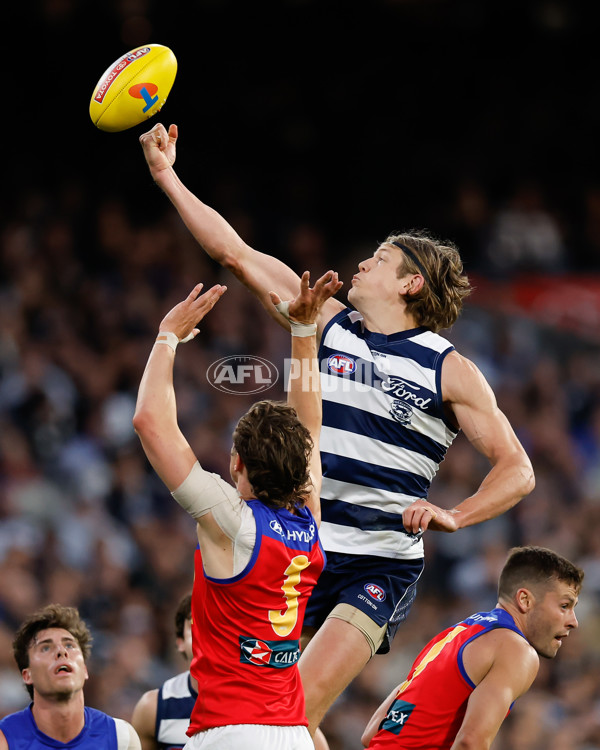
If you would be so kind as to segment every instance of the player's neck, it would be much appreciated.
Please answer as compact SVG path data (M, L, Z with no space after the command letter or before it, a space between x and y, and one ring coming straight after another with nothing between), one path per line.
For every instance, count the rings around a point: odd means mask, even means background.
M379 308L370 310L366 312L359 309L363 318L365 328L374 333L380 333L386 335L390 335L419 327L413 315L408 313L404 306L395 306L392 308Z
M76 737L82 730L85 724L83 691L78 691L67 701L61 702L35 695L32 710L34 720L38 729L45 734L60 742L67 743Z

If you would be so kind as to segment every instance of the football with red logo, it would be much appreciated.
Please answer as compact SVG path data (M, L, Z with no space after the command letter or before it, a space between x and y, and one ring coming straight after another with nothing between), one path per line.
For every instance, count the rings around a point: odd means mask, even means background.
M146 44L129 51L110 65L100 78L91 97L89 110L92 121L99 129L109 132L116 132L128 129L151 117L161 109L165 102L174 82L177 70L177 61L171 49L159 44Z

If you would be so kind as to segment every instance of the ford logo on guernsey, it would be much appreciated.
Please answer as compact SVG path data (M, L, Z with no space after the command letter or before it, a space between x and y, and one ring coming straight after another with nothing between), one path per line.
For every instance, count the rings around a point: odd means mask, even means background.
M351 358L342 354L334 354L329 356L328 361L328 366L329 370L337 374L352 374L356 369L356 362Z
M377 601L382 602L386 599L386 593L382 588L375 584L369 583L364 586L364 590L374 599Z
M229 394L244 395L252 394L267 390L277 382L279 373L275 365L266 359L261 357L245 355L236 355L220 359L210 365L207 372L207 380L216 389Z

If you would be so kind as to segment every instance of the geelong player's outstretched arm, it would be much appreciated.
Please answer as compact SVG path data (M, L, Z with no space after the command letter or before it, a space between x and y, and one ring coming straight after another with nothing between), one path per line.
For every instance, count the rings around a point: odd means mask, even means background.
M306 504L318 524L320 524L320 494L322 475L319 442L322 419L322 408L319 367L317 357L316 326L322 307L342 286L335 271L327 271L310 289L310 273L305 271L301 280L299 293L291 301L282 303L279 295L273 292L270 293L271 302L292 325L292 338L290 372L288 387L288 403L294 407L300 420L310 432L313 442L310 464L311 482L310 494L306 497Z
M208 255L231 272L254 293L272 317L282 326L289 330L289 323L274 309L268 292L275 289L283 299L291 299L296 295L299 283L299 276L279 259L257 251L247 245L228 222L213 209L198 199L190 190L185 187L173 169L176 156L177 125L170 125L168 132L160 122L139 138L153 179L169 198L189 230ZM323 306L319 323L320 327L344 307L339 301L331 299Z

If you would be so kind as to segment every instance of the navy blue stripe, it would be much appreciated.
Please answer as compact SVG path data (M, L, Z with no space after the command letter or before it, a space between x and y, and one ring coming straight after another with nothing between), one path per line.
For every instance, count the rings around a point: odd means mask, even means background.
M352 322L350 318L350 314L354 310L347 308L336 315L323 330L323 338L330 327L335 323L345 330L348 330L367 340L371 347L381 350L387 346L391 346L402 341L416 336L429 330L425 327L418 327L396 332L392 334L385 334L377 332L373 332L363 327L363 319Z
M323 399L323 425L376 439L389 444L421 453L425 457L439 464L444 458L447 451L446 447L430 438L407 428L398 422L382 417L352 406L328 401Z
M321 457L324 477L340 481L393 492L405 494L410 496L426 498L430 483L427 479L411 472L376 465L366 462L322 452Z
M173 697L165 700L164 698L160 701L157 709L158 715L161 720L170 719L189 719L195 703L194 697L179 698Z
M402 515L373 509L368 507L347 503L337 500L321 499L322 521L330 522L340 525L349 526L367 531L392 530L406 533L402 521Z

